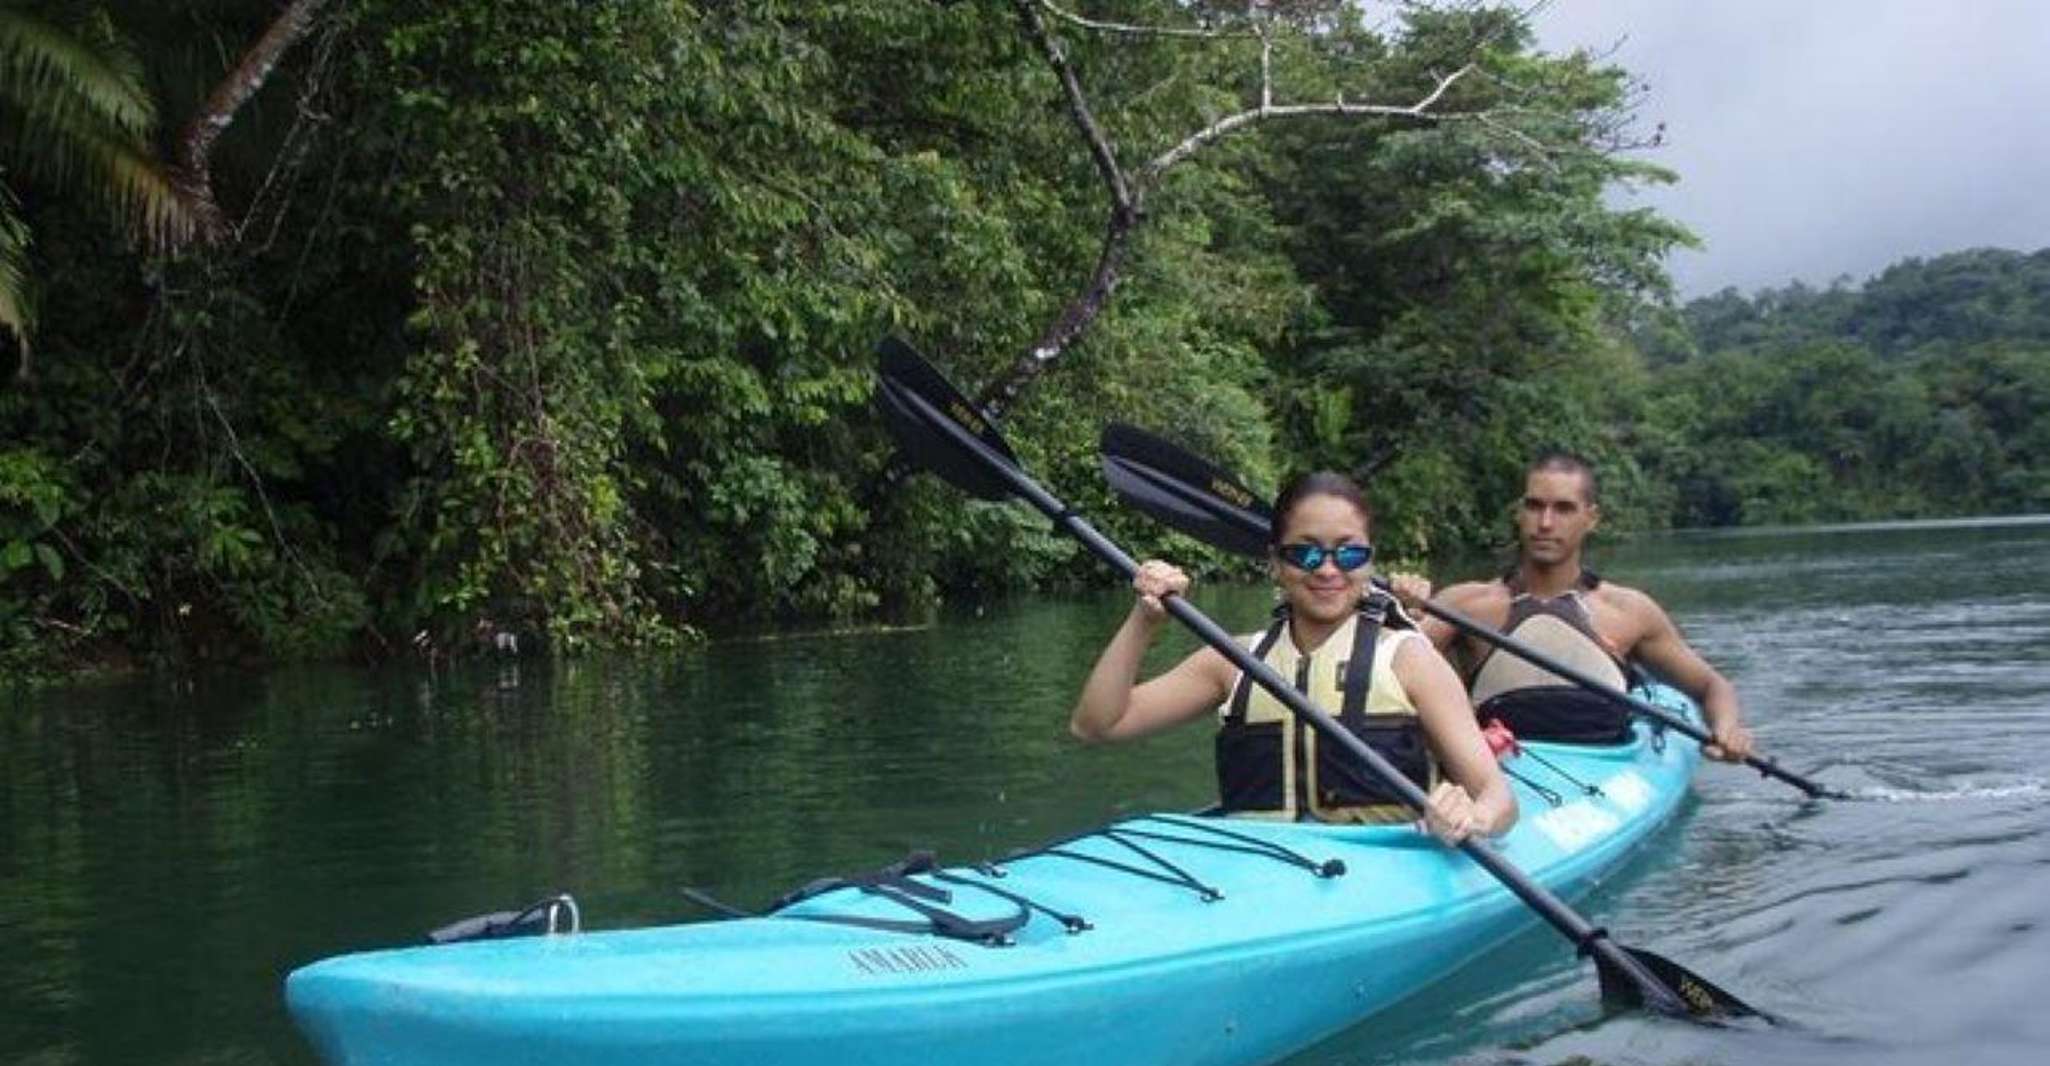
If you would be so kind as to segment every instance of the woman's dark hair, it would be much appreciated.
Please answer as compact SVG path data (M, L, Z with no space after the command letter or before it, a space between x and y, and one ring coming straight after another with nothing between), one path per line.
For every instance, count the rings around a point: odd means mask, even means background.
M1360 514L1364 523L1371 526L1373 518L1373 509L1363 489L1347 475L1322 469L1299 476L1284 487L1274 500L1269 536L1270 544L1278 545L1293 510L1304 500L1316 496L1333 496L1351 504Z

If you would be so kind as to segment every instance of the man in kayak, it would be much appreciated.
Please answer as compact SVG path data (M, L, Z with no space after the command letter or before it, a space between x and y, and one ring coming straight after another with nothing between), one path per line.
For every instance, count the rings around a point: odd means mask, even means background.
M1635 662L1686 693L1703 709L1714 742L1703 749L1710 757L1737 762L1752 752L1752 737L1744 724L1735 687L1691 648L1661 606L1643 592L1602 580L1582 564L1583 544L1600 520L1597 479L1591 464L1576 454L1546 451L1527 467L1524 493L1515 513L1521 553L1517 565L1498 579L1450 586L1437 601L1620 690L1626 688ZM1596 743L1621 741L1629 736L1628 719L1615 703L1463 633L1443 621L1427 617L1419 626L1434 644L1461 662L1479 718L1500 720L1519 737ZM1429 581L1404 574L1391 582L1397 597L1413 607L1432 597Z
M1383 755L1429 796L1422 825L1446 843L1507 831L1516 818L1515 800L1473 717L1456 674L1430 642L1391 615L1389 597L1369 593L1371 509L1359 487L1341 475L1317 472L1285 488L1274 508L1269 565L1282 600L1270 629L1244 638L1254 653L1318 707ZM1185 594L1190 580L1171 564L1151 559L1133 577L1137 602L1092 669L1072 714L1071 731L1087 743L1141 737L1213 713L1217 714L1216 765L1222 809L1241 816L1370 824L1409 821L1415 817L1390 790L1342 749L1319 748L1318 735L1214 648L1200 649L1162 675L1135 685L1139 663L1166 617L1162 596Z

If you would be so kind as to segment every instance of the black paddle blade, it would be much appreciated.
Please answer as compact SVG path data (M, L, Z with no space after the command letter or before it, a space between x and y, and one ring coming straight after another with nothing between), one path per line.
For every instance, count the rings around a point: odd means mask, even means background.
M1596 954L1596 958L1602 998L1613 1006L1644 1009L1700 1021L1720 1021L1750 1017L1771 1021L1771 1016L1754 1008L1690 970L1653 952L1617 945L1646 972L1630 972Z
M876 404L894 438L909 458L971 495L988 500L1008 499L1014 494L1011 485L993 472L988 463L963 449L969 447L933 420L948 418L987 448L995 459L1016 469L1021 464L987 418L936 369L905 342L893 336L878 343L880 362Z
M1130 425L1116 422L1107 425L1099 441L1105 476L1115 492L1141 512L1204 543L1249 556L1264 557L1269 550L1270 512L1260 498L1228 473L1164 439Z

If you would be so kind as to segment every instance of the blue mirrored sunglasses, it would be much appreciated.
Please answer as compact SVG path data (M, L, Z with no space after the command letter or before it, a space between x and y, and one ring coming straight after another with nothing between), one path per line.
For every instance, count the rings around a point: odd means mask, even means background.
M1350 572L1365 566L1372 559L1373 551L1371 545L1349 544L1331 548L1312 543L1292 543L1279 546L1276 550L1282 561L1293 567L1306 571L1316 571L1328 557L1340 571Z

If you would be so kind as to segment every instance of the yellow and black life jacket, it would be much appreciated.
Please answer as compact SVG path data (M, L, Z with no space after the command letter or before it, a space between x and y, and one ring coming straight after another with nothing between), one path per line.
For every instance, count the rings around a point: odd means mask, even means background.
M1297 720L1284 703L1242 672L1228 701L1222 707L1215 749L1221 808L1228 813L1257 817L1371 824L1412 820L1416 815L1349 753L1334 745L1321 745L1315 729ZM1438 780L1438 771L1413 705L1392 670L1394 654L1404 640L1422 638L1412 629L1390 629L1386 595L1377 592L1317 649L1305 655L1288 639L1289 619L1285 605L1253 646L1253 654L1306 696L1310 703L1368 744L1426 792Z
M1614 745L1630 739L1629 716L1614 703L1507 651L1489 647L1475 664L1469 679L1471 696L1481 720L1500 719L1519 739ZM1626 691L1635 672L1628 663L1614 654L1598 633L1584 597L1600 585L1600 577L1584 568L1575 588L1552 598L1538 598L1527 591L1516 569L1502 577L1513 598L1502 632L1618 691Z

